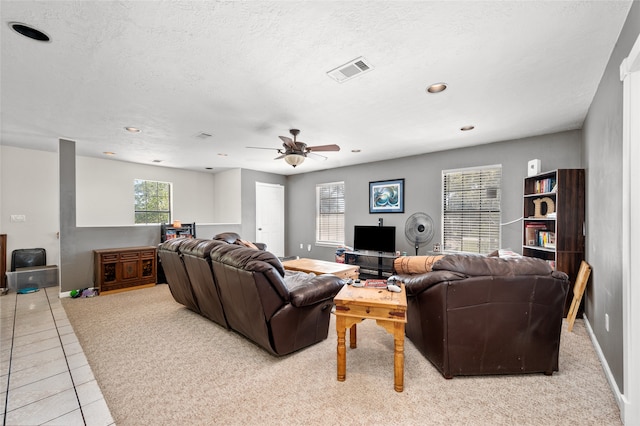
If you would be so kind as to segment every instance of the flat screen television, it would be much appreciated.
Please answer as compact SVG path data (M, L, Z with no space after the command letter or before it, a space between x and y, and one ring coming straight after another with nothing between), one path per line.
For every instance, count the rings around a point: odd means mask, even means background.
M356 225L354 228L354 250L359 251L395 252L395 226L360 226Z

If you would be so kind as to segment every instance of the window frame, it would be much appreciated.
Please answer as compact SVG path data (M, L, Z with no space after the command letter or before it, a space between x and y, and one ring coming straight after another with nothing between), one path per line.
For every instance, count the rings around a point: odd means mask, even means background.
M502 205L501 201L502 183L502 164L442 170L441 236L443 252L454 253L464 253L487 254L501 248L502 230L501 224L502 216ZM494 186L483 186L479 188L462 188L466 191L474 190L479 191L484 191L484 194L467 202L472 204L476 201L481 206L485 205L483 201L495 207L497 197L497 208L485 209L481 208L473 209L466 209L462 200L462 208L447 211L449 193L454 192L447 189L451 187L451 183L447 184L447 178L454 174L467 174L469 178L474 174L481 174L485 171L499 172L499 177L492 181L497 183L496 196L492 197L487 196L487 190ZM457 231L447 224L457 213L460 217L461 224L457 226L461 231L466 223L473 225L474 219L477 225L487 225L492 228L488 233L477 230L477 237L459 237L459 249L452 248L452 233ZM483 241L495 239L495 246L490 245L483 251ZM464 215L469 216L476 215L473 219L465 221ZM476 250L469 250L469 245L475 245Z
M315 211L316 215L315 219L316 223L315 230L315 245L320 246L335 247L344 246L345 238L346 205L345 182L343 181L336 181L334 182L322 183L316 184L316 207ZM323 188L327 188L341 184L342 200L342 212L337 214L342 214L342 230L341 228L342 237L341 242L338 237L334 240L320 238L321 234L320 228L321 224L320 199L320 192ZM339 237L339 235L335 235L334 236Z
M133 214L133 220L135 225L153 225L172 222L173 214L173 184L170 182L146 179L135 178L133 184L133 205L134 209ZM167 199L168 210L137 210L136 191L136 187L138 182L168 185L168 201ZM162 221L156 222L147 221L141 222L137 222L138 214L143 214L145 213L152 213L160 215L167 214L168 219L167 222Z

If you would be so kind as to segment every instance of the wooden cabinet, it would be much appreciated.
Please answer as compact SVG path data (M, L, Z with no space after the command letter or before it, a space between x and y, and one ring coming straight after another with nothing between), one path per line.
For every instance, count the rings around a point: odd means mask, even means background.
M523 255L547 260L554 269L568 274L573 287L581 262L584 258L585 244L585 234L584 230L585 216L585 176L584 169L559 169L525 178L524 185ZM565 308L565 316L568 311L573 296L571 290Z
M94 250L94 282L100 294L106 294L138 288L148 287L156 285L157 263L157 249L153 246L146 246L142 247L132 247Z

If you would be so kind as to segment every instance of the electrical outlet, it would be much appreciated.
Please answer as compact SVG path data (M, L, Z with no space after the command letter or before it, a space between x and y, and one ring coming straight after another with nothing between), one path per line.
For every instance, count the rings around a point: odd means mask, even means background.
M300 243L300 249L303 249L304 248L304 244L302 243Z
M11 222L26 222L26 216L24 215L11 215L10 218Z
M311 250L311 244L308 244L307 249L310 253Z
M609 331L609 316L606 312L605 314L605 328L608 333Z

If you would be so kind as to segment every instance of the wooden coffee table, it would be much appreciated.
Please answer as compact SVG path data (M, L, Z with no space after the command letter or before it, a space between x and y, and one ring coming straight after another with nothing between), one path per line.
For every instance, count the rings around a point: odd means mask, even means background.
M325 274L333 274L341 278L349 278L356 279L358 278L359 268L357 265L351 265L319 260L304 258L289 260L282 262L284 268L288 270L299 271L309 273L314 273L318 275Z
M383 328L394 337L394 389L398 392L403 392L404 360L404 341L407 303L404 284L400 284L402 291L398 293L391 292L385 289L361 287L356 287L345 285L334 298L335 308L337 339L337 381L344 381L346 377L346 346L345 341L346 329L350 327L350 348L357 348L356 325L366 319L375 319L377 324Z

